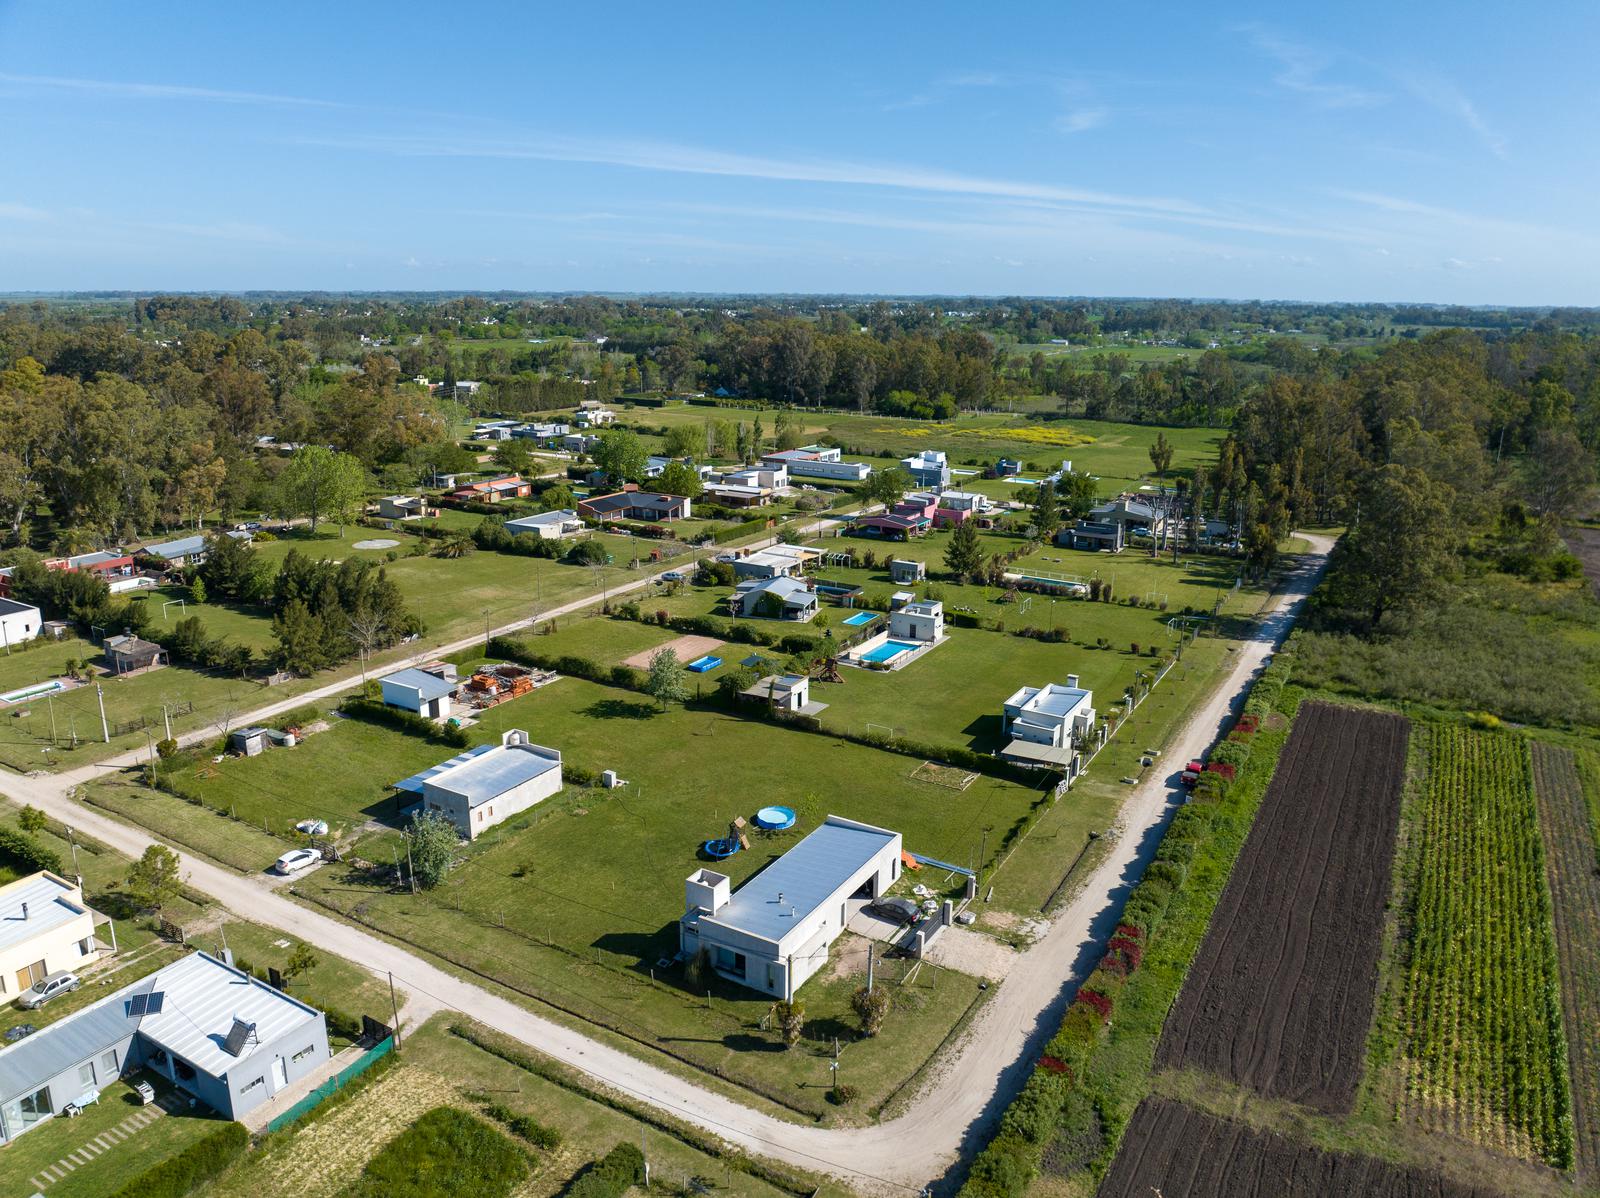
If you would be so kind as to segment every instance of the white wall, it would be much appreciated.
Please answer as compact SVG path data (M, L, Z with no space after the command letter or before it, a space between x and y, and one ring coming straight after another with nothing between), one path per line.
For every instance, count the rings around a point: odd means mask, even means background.
M0 615L0 644L18 644L32 639L39 634L42 618L39 609L32 607L27 607L22 610Z

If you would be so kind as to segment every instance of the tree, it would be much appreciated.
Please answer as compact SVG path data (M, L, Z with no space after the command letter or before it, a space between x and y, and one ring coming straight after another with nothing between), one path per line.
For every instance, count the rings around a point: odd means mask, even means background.
M1166 438L1164 432L1158 431L1156 440L1149 448L1149 458L1156 471L1158 479L1162 479L1169 468L1173 457L1173 448Z
M969 521L956 525L944 556L945 566L963 582L976 575L982 565L983 554L976 525Z
M532 463L532 457L525 440L519 437L497 443L494 455L495 464L502 470L508 473L525 474L529 471Z
M1049 541L1060 527L1062 521L1057 492L1054 483L1042 482L1035 489L1032 521L1036 536L1042 540Z
M636 433L626 429L611 429L602 434L592 453L595 462L599 468L605 472L614 485L642 478L646 470L648 454L643 443Z
M1057 490L1064 516L1069 519L1084 518L1097 501L1095 478L1087 473L1067 471L1057 482Z
M364 496L368 475L360 460L349 454L335 452L321 445L308 445L295 452L279 479L279 489L284 512L308 517L313 532L323 518L337 518L343 525Z
M180 890L179 861L176 853L162 844L151 844L130 868L125 883L128 894L142 909L159 911Z
M1329 572L1328 591L1333 603L1362 614L1368 632L1375 631L1386 614L1414 611L1435 594L1454 556L1449 537L1451 515L1447 489L1413 467L1391 464L1377 471L1361 491L1357 521L1336 546Z
M852 996L852 1008L861 1020L863 1033L868 1037L877 1036L891 1008L892 998L887 986L877 985L869 989L864 986L857 989Z
M198 573L189 584L189 600L196 604L205 604L207 597L207 590L203 575Z
M1596 483L1595 459L1583 446L1572 424L1568 424L1543 428L1536 434L1522 471L1523 491L1533 512L1540 517L1569 518L1580 513L1593 500Z
M661 493L694 499L702 494L703 486L698 472L692 467L677 461L669 463L655 481L655 485Z
M206 557L199 569L197 581L203 581L206 593L213 598L242 602L255 602L265 590L264 567L248 540L214 532L207 539ZM202 602L196 595L196 602Z
M672 427L667 432L664 443L664 455L673 458L692 458L702 446L705 440L703 432L683 423Z
M423 889L432 889L442 882L449 872L460 837L455 825L441 812L424 811L415 816L408 831L409 849L414 881Z
M46 829L48 821L43 812L33 806L29 805L24 807L18 816L18 824L24 832L30 835L36 835Z
M302 941L297 943L291 952L281 972L284 978L293 979L311 971L318 965L319 959L315 951L309 943Z
M774 1012L784 1044L791 1048L798 1043L803 1032L805 1016L805 1004L799 1000L779 1000L774 1006Z
M645 689L660 705L664 711L670 701L683 702L689 697L686 670L670 647L662 647L650 657Z
M874 470L868 477L861 492L869 500L880 503L887 507L899 502L907 491L912 487L913 481L908 473L898 466Z
M538 497L541 508L546 511L569 510L573 508L575 500L570 488L565 483L558 483L544 490Z

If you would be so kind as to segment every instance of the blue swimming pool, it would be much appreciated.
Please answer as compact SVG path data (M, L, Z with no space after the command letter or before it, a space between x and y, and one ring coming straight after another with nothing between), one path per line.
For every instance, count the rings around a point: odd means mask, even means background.
M843 621L844 625L855 626L861 626L872 622L878 618L876 613L864 611L851 616Z
M872 662L885 662L907 651L922 648L922 643L891 639L860 655L862 660Z

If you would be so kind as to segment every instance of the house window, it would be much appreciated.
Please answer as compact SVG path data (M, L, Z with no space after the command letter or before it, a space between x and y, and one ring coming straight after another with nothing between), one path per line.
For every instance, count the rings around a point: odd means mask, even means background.
M89 956L93 951L93 937L86 937L78 942L78 946L81 956Z
M53 1106L48 1085L35 1092L20 1099L18 1105L24 1126L34 1123L53 1114Z
M292 1061L297 1063L313 1054L315 1050L314 1046L308 1046L292 1055Z
M240 1095L246 1094L258 1087L263 1086L265 1078L262 1076L251 1081L241 1088Z
M116 1050L109 1050L101 1057L101 1069L110 1077L116 1076L118 1072L118 1062Z
M86 1062L79 1067L79 1080L81 1085L91 1089L96 1083L96 1075L94 1066L92 1062Z

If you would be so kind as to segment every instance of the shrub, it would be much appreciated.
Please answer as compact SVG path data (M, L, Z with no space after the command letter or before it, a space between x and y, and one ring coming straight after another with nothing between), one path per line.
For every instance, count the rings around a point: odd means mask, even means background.
M1082 1003L1096 1014L1102 1022L1108 1020L1112 1012L1113 1006L1112 999L1103 992L1086 988L1079 989L1077 1001Z
M454 748L466 748L470 742L465 729L450 725L436 723L415 713L389 706L379 701L358 697L350 697L341 704L340 711L348 717L384 726Z
M40 844L29 835L8 827L0 826L0 860L10 859L19 865L23 871L30 873L44 870L59 874L64 867L58 854Z
M1145 870L1144 880L1165 886L1170 892L1175 893L1181 888L1187 876L1187 868L1183 863L1167 860L1155 860Z
M528 1175L527 1157L498 1130L469 1114L451 1107L437 1107L427 1112L375 1155L366 1165L359 1178L343 1191L344 1198L440 1198L469 1192L481 1198L501 1198L516 1188Z
M644 1158L640 1149L629 1141L618 1144L604 1157L588 1166L573 1178L561 1192L562 1198L618 1198L644 1179Z
M877 1036L891 1007L892 999L888 986L877 985L870 990L864 986L858 989L852 997L852 1008L861 1020L863 1033L869 1037Z
M519 1114L500 1104L491 1104L486 1109L486 1113L507 1127L515 1134L542 1149L553 1151L559 1147L562 1141L560 1132L537 1121L530 1116Z
M847 1105L855 1100L859 1093L855 1086L841 1083L831 1088L829 1095L829 1101L840 1106Z
M1224 761L1210 762L1206 767L1206 771L1220 777L1226 782L1231 783L1235 780L1237 771L1234 764Z
M1245 764L1250 754L1250 745L1246 742L1229 739L1218 743L1212 749L1208 757L1211 762L1236 767Z
M180 1198L220 1174L243 1154L249 1143L249 1134L241 1124L232 1121L205 1136L174 1156L162 1161L129 1181L114 1194L112 1198Z

